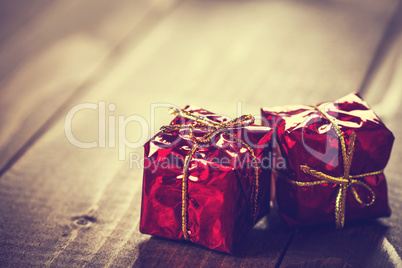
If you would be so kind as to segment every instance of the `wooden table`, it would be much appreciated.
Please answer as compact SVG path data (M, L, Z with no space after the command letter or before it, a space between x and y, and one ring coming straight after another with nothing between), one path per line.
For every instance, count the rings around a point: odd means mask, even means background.
M401 100L402 96L402 2L395 0L305 1L222 1L171 0L135 1L80 0L62 1L38 0L0 0L0 267L79 267L126 266L197 267L261 267L402 267L402 186L399 166L402 156ZM390 162L386 169L393 215L389 218L366 222L348 223L344 229L336 231L332 225L293 230L286 227L274 212L259 222L247 236L235 256L215 252L187 243L163 240L138 233L142 178L142 167L136 159L143 154L141 145L161 126L172 119L165 107L172 104L181 107L191 103L232 117L247 113L258 115L260 107L288 104L311 104L336 99L353 91L359 91L393 132L396 138ZM75 138L91 148L80 148L68 139L67 127ZM71 109L84 108L71 117ZM123 121L130 117L134 122Z

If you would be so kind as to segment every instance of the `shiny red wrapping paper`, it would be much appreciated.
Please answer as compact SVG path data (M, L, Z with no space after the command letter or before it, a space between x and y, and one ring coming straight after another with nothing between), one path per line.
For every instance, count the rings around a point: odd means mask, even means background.
M276 191L276 202L279 213L290 226L307 225L335 222L335 213L336 199L340 185L329 183L305 187L289 183L289 180L304 182L316 182L317 178L303 172L299 166L307 165L311 168L334 177L341 177L344 171L343 162L339 139L332 123L314 107L301 105L262 108L263 125L276 126L278 143L277 152L277 157L282 157L285 161L284 167L274 172L273 181ZM339 126L347 147L350 143L350 136L353 130L356 134L356 138L350 172L351 175L363 174L383 170L389 159L394 139L393 135L367 104L356 93L352 93L334 102L327 102L316 106L325 111ZM391 212L388 204L386 180L383 173L378 175L368 176L359 179L370 187L375 194L375 202L369 206L364 206L355 201L349 188L346 193L345 221L390 216ZM357 185L356 190L365 203L370 197L366 189Z
M198 148L191 160L189 169L188 186L187 232L190 242L221 252L233 253L234 247L248 230L252 228L254 224L252 195L253 189L254 171L252 167L252 158L248 149L240 143L236 142L224 133L220 133L215 138L212 145ZM193 145L188 130L181 129L173 132L160 132L144 145L145 161L141 210L140 231L143 233L176 240L184 240L182 228L182 193L183 163ZM257 207L256 213L257 220L269 212L270 198L270 181L271 171L269 165L262 165L261 161L268 156L270 149L272 129L264 126L250 125L232 131L238 137L252 148L258 160L260 168ZM204 116L216 122L228 122L227 118L193 106L188 106L183 110L191 112L199 116ZM177 116L170 124L191 124L192 120ZM199 136L205 133L196 129L194 135Z

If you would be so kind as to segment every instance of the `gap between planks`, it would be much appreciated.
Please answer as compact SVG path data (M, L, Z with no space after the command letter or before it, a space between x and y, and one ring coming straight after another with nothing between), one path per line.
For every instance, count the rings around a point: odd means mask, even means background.
M379 116L386 120L394 120L397 110L391 108L399 107L401 98L400 83L395 83L398 78L398 73L401 57L401 50L399 45L402 41L402 36L401 32L402 28L402 1L399 1L395 10L384 30L384 33L373 55L373 57L365 74L358 92L372 105L374 111L378 112ZM377 249L382 252L375 252L375 258L385 260L383 254L387 255L389 262L384 261L383 265L395 265L395 267L402 267L402 261L395 247L387 238L384 233L383 239L379 238ZM325 267L325 265L347 265L344 260L327 258L328 259L321 259L307 260L293 265L288 259L285 263L285 267L310 266ZM280 267L286 255L287 251L290 247L298 230L296 230L292 239L287 245L285 252L279 261L276 267ZM381 86L386 86L380 88L378 80L380 80ZM366 229L363 229L354 232L362 232ZM387 80L385 83L381 80ZM385 221L390 221L390 218Z
M134 44L138 44L147 34L170 14L182 1L178 0L173 2L173 3L165 13L154 13L151 8L143 17L139 23L135 25L133 29L129 33L122 41L115 46L95 70L93 75L92 75L80 85L76 89L55 111L21 147L17 151L14 155L13 154L0 171L0 179L28 150L35 142L41 138L44 133L48 130L59 120L65 115L72 103L78 100L88 92L97 82L101 77L105 76L120 59L125 53L128 47L132 49Z
M364 95L369 87L370 83L372 82L373 76L377 73L379 69L382 65L385 59L389 55L389 51L392 49L392 45L396 42L401 30L402 20L402 1L400 0L385 30L382 38L378 45L371 62L362 81L361 85L358 91L360 94Z

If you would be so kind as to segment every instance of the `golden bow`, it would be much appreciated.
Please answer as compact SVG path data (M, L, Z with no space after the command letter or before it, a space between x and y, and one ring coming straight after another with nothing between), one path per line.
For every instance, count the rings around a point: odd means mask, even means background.
M221 133L225 133L238 142L245 146L250 153L253 159L252 163L254 171L254 182L252 191L253 211L253 218L256 219L257 204L259 181L259 170L258 161L252 148L241 140L235 135L228 130L233 129L238 129L250 125L254 123L254 117L250 115L244 115L238 118L226 122L220 123L211 120L206 117L198 116L190 112L181 109L171 108L171 112L177 116L180 116L188 119L193 120L192 124L186 125L169 125L161 127L161 132L169 132L177 130L188 129L190 137L194 144L185 159L183 168L182 189L182 231L185 240L189 240L187 227L188 191L188 171L191 159L198 147L208 145L215 136ZM199 138L194 135L194 128L208 132Z
M300 167L303 172L319 179L318 181L308 182L304 182L289 180L292 184L299 186L313 186L327 183L331 183L340 185L338 193L336 198L335 209L336 228L343 228L345 216L346 198L347 189L350 189L353 197L357 202L365 206L371 206L375 201L375 195L372 189L364 182L355 178L359 178L380 174L384 171L382 170L374 172L356 175L350 175L350 170L351 168L355 142L356 138L356 133L352 132L349 138L349 144L347 149L346 147L345 140L339 127L334 120L330 118L326 112L317 107L314 107L331 122L335 129L341 145L342 154L344 171L342 177L334 177L310 168L308 165L301 165ZM371 198L370 202L367 203L362 200L355 189L356 184L364 188L368 191Z

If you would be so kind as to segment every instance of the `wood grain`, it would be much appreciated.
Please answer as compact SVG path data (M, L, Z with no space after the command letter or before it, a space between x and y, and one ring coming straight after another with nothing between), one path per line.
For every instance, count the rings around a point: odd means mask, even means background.
M358 1L344 2L328 1L324 3L309 1L187 1L180 5L168 16L160 18L157 12L154 19L160 22L136 32L141 38L127 39L112 64L103 68L100 76L90 72L80 79L92 79L83 93L75 91L67 103L60 101L53 107L59 107L53 120L0 179L0 263L5 266L91 266L160 266L175 267L200 266L204 267L261 266L275 267L283 259L285 264L304 263L306 259L288 259L287 247L293 236L292 230L286 228L275 213L262 220L246 237L235 256L213 252L188 243L169 241L140 234L138 230L142 177L142 167L135 162L130 167L129 152L135 156L142 156L142 148L118 148L119 141L125 137L134 143L149 138L154 130L172 120L163 106L194 104L233 117L240 113L258 114L260 107L290 103L313 103L339 97L358 88L395 5L395 1ZM116 109L106 110L106 122L99 122L98 110L83 109L73 117L72 126L74 137L85 142L99 141L99 126L112 127L116 133L116 147L111 146L107 132L105 148L81 149L72 144L66 139L64 118L70 109L82 103L101 105L115 104ZM50 57L68 61L72 56L64 51L69 49L93 53L94 62L111 47L101 41L88 42L80 35L71 39L60 40L79 40L59 43L60 49L50 50ZM47 82L44 78L45 62L36 76L36 62L28 65L17 57L16 72L25 72L13 83L33 84L28 78L37 79L35 88L46 88ZM354 241L349 232L339 237L339 243L349 241L353 243L379 241L388 230L375 221ZM37 101L27 104L32 108L35 104L59 98L60 91L52 90L54 86L47 86L49 90L39 94L28 91L24 94L36 95ZM64 80L82 61L73 61L54 79L62 87L66 86ZM109 118L127 117L139 116L123 129L109 125ZM348 256L340 254L332 260L323 260L318 255L312 263L347 264ZM117 20L102 38L108 38L119 25L118 11L111 8L107 14ZM30 108L22 112L8 115L22 122ZM11 92L11 87L1 90L2 96L22 96ZM311 231L337 237L336 233L320 229ZM316 240L307 245L301 244L300 249L306 254ZM17 98L8 97L10 104L20 105ZM34 113L28 120L39 120L42 114ZM119 154L127 157L125 161L118 161ZM243 111L236 111L239 100ZM140 124L139 117L145 119L145 125ZM57 8L52 16L57 17ZM26 82L17 82L26 77Z
M1 109L0 118L0 175L4 172L21 154L33 141L31 139L41 134L56 116L59 108L84 92L86 88L113 65L114 58L118 58L127 38L141 39L143 29L149 30L156 22L173 8L175 1L165 1L163 5L156 1L145 2L139 1L120 1L118 6L109 1L61 1L53 2L28 24L21 27L8 39L0 44L0 55L2 59L0 66L0 97L0 105Z
M36 17L40 16L41 13L50 2L49 0L39 0L27 2L23 0L17 0L13 1L1 0L0 3L1 7L0 12L0 44L4 43L4 42L14 34L22 27L28 23Z
M381 62L367 87L366 98L376 112L393 132L395 137L395 142L390 161L387 167L386 172L389 192L390 204L393 214L390 218L383 221L389 227L385 235L386 239L390 242L384 245L384 250L388 251L390 257L394 258L401 266L402 246L401 232L402 220L401 206L402 202L402 189L400 179L400 165L402 158L402 145L401 141L402 135L401 123L402 113L400 107L402 103L402 92L401 88L402 80L402 53L401 49L402 45L402 5L400 5L397 18L394 22L394 26L395 33Z
M326 267L328 265L315 260L325 261L335 258L355 267L401 267L402 246L401 231L402 218L401 209L401 196L402 190L400 180L399 164L402 160L401 141L402 134L400 124L402 114L399 108L402 102L401 80L402 60L401 48L402 42L402 22L401 17L402 9L400 4L389 26L391 30L386 30L390 35L384 35L387 43L382 43L382 50L373 58L374 64L368 71L371 73L363 89L363 97L371 105L373 109L381 118L387 126L395 134L395 141L390 161L385 171L387 178L390 204L393 214L390 218L369 222L359 222L347 225L344 230L334 230L332 226L323 226L319 228L300 229L287 252L283 262L284 267L293 267L297 265L305 267Z

